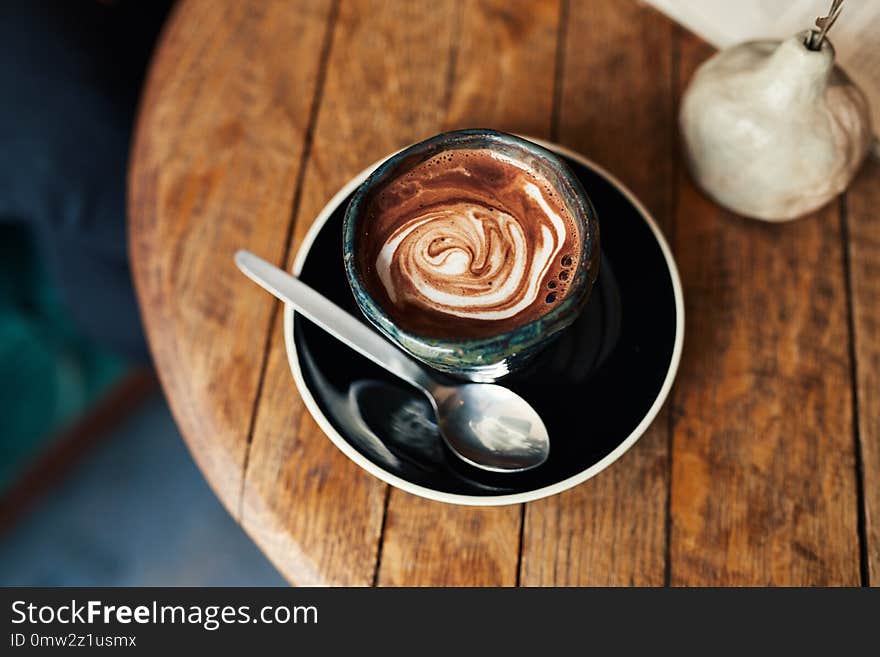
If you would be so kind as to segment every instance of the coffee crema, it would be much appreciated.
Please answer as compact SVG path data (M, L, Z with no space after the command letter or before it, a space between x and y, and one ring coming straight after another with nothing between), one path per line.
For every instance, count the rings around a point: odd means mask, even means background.
M357 250L359 269L368 290L398 326L406 331L430 337L477 338L500 334L517 328L549 312L564 299L579 267L582 232L557 192L543 176L489 149L445 150L390 181L368 200Z

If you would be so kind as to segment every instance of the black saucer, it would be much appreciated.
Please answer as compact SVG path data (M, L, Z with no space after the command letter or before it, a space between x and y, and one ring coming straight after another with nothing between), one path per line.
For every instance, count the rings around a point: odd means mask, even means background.
M680 285L672 258L651 221L630 195L595 166L573 154L562 152L588 192L599 216L603 257L599 277L588 305L578 322L524 373L504 382L528 400L543 418L551 436L550 458L545 464L527 473L495 475L466 465L449 452L438 435L427 401L418 393L288 309L286 326L288 353L295 378L310 411L335 444L360 465L390 483L425 497L466 504L495 504L517 502L553 494L585 480L611 463L635 442L659 410L677 369L683 338L683 309ZM297 259L298 277L363 321L347 283L342 265L342 216L355 180L319 216Z

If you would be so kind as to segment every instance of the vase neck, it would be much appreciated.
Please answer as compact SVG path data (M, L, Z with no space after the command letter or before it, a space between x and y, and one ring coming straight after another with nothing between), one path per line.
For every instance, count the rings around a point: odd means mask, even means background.
M764 95L771 104L783 106L815 100L823 95L828 83L829 75L833 68L835 56L833 48L827 39L823 42L821 49L817 51L810 50L805 44L806 33L802 33L782 42L761 66L759 74L764 80Z

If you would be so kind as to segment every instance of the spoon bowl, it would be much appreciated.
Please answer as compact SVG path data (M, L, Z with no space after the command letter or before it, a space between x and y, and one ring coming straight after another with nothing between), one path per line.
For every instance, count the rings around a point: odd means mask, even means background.
M476 467L495 472L520 472L540 466L549 457L549 436L541 419L531 406L516 393L499 385L474 383L457 386L439 386L430 392L435 400L440 432L450 449L466 462Z

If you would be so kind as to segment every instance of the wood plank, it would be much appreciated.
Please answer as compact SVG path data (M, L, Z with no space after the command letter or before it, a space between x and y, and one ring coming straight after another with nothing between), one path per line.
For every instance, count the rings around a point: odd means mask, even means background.
M377 1L341 3L312 147L305 172L301 204L297 212L292 253L296 250L313 218L340 187L371 162L403 146L438 131L444 114L447 65L453 47L455 3L389 3ZM302 406L289 370L279 322L269 344L270 353L250 451L243 502L243 524L279 568L295 584L369 585L373 581L383 515L386 486L355 466L331 444Z
M515 585L519 546L520 506L485 508L460 507L431 501L392 489L390 497L377 584L381 586L511 586Z
M676 248L687 294L687 340L677 391L673 441L671 501L671 583L675 585L856 585L860 583L851 385L841 227L837 203L794 223L776 225L740 218L721 209L696 190L683 171L679 184ZM682 39L679 76L684 81L713 51L691 35Z
M880 163L872 158L866 165L846 195L846 204L849 235L849 253L853 316L854 347L857 381L858 434L860 438L863 498L865 574L865 585L880 586L880 230L878 226L878 209L880 205Z
M571 2L566 29L558 136L562 143L606 166L640 197L667 232L671 229L675 173L673 130L672 68L674 27L666 17L630 0L623 2L591 3ZM608 470L589 481L561 495L527 505L521 581L525 585L659 585L664 583L668 454L668 418L664 410L634 448Z
M279 263L283 255L283 237L290 221L290 212L329 3L312 1L294 12L285 0L257 4L188 0L176 8L153 60L136 130L129 182L130 248L134 276L149 341L165 394L195 460L226 507L236 516L247 440L273 302L239 274L232 262L233 251L244 244Z
M485 127L548 139L551 135L556 55L561 7L559 0L482 0L478 2L465 2L461 13L457 49L448 92L449 99L443 129L448 130Z
M454 69L450 70L449 103L442 129L488 127L546 138L550 137L559 7L557 0L539 2L493 0L463 3L459 31L460 38L454 56ZM516 584L521 518L521 506L489 509L454 507L424 500L393 489L390 495L378 582L382 585L509 586Z

